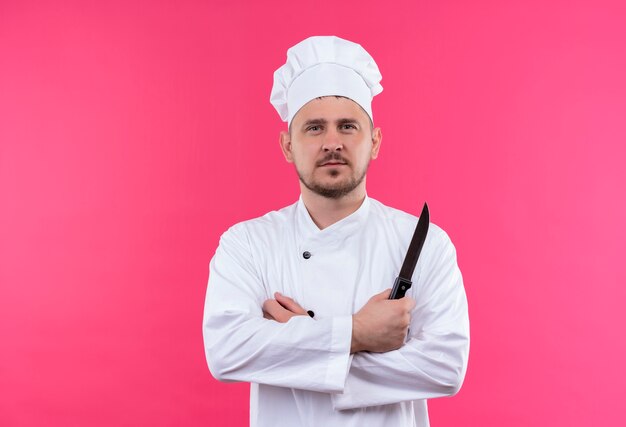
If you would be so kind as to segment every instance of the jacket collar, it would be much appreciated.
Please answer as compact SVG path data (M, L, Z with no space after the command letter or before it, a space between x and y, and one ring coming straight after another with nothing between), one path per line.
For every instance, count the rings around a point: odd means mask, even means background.
M329 240L341 239L347 235L355 233L364 226L366 220L370 209L370 198L366 195L362 204L356 211L346 217L327 227L322 230L320 230L311 217L300 195L296 208L296 225L301 238L320 240Z

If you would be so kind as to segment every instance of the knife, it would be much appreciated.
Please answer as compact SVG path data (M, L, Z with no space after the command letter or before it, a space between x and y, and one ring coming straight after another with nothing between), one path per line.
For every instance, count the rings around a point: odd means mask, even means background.
M429 226L429 211L427 203L425 202L417 224L401 269L399 275L395 280L389 299L399 299L405 296L406 292L412 285L411 279L417 262L427 235Z

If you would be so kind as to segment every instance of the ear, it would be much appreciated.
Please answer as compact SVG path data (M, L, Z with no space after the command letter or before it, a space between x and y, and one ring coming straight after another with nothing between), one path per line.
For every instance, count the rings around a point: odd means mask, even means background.
M372 140L371 159L376 159L378 156L382 139L382 133L380 128L375 128L372 132Z
M293 163L293 155L292 151L291 138L289 132L285 131L281 131L279 141L281 149L285 158L288 163Z

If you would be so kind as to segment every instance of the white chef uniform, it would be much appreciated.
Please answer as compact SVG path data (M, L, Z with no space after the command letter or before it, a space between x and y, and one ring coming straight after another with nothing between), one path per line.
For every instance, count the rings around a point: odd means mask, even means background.
M469 328L466 298L454 248L445 232L431 224L408 294L416 300L407 342L401 349L384 353L360 352L350 356L352 317L373 295L391 286L400 269L417 221L415 217L367 197L359 209L344 219L322 230L315 225L302 201L259 218L237 224L225 233L211 262L203 325L206 355L211 373L219 380L251 382L251 427L336 426L429 426L426 399L454 394L459 389L465 374L469 349ZM305 309L314 311L315 317L297 316L285 323L264 319L261 306L277 291L296 300Z

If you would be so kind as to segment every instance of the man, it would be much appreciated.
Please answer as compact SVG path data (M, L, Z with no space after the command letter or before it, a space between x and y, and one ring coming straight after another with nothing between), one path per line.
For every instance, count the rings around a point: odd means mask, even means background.
M300 180L301 197L294 205L236 225L225 232L211 264L203 326L207 362L213 375L221 381L251 381L251 426L428 426L426 399L457 393L464 378L469 348L469 331L466 299L453 245L446 234L432 223L406 297L396 300L389 300L390 286L398 274L417 221L416 217L385 206L366 196L366 174L369 162L378 156L382 137L380 129L373 126L371 99L382 90L380 73L373 59L360 45L335 37L311 37L288 50L287 63L275 72L271 101L290 129L280 134L280 144L286 160L294 164Z

